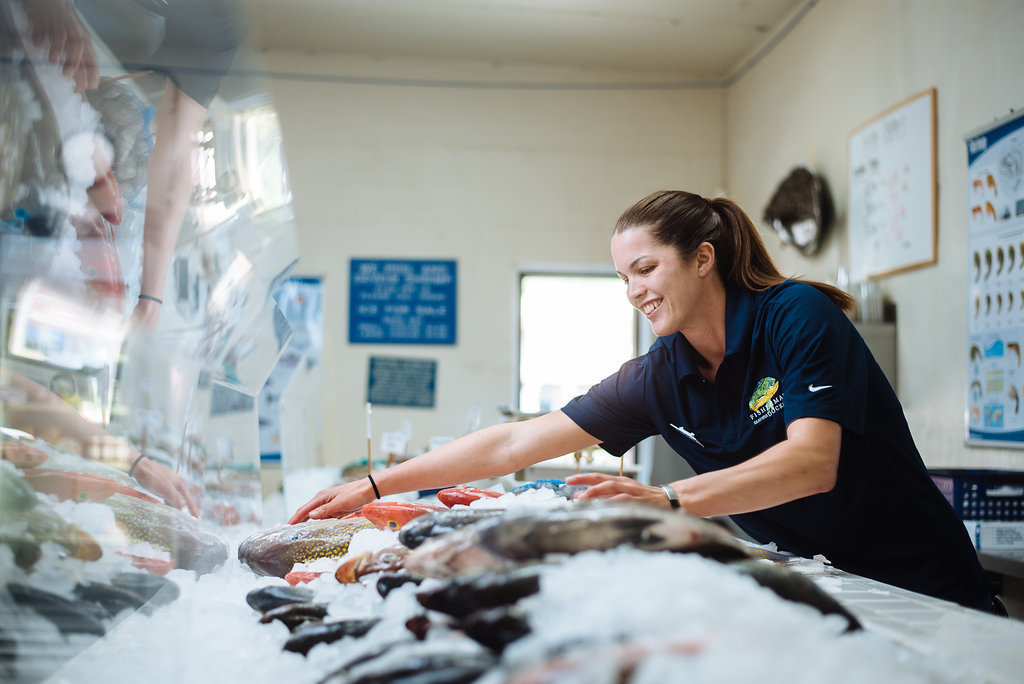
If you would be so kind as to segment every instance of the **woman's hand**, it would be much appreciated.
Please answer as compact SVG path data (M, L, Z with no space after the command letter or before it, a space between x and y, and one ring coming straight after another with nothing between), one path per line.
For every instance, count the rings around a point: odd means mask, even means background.
M573 497L578 500L591 499L606 499L620 501L629 501L649 504L666 507L670 507L670 503L664 490L657 486L644 485L631 478L593 473L585 473L566 477L566 483L570 485L590 485L587 489Z
M287 523L292 524L312 519L320 519L343 516L361 508L363 504L373 500L373 494L367 495L366 490L370 488L366 479L335 486L320 491L292 515Z
M176 508L186 506L192 515L198 517L199 509L185 479L165 466L148 458L143 458L137 465L133 473L136 480L143 486L162 497L168 504Z

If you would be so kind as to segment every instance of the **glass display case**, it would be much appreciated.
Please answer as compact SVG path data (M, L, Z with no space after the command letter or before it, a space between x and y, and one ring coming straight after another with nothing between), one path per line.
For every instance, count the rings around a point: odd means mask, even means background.
M274 107L257 78L238 76L246 21L233 2L143 2L0 0L0 434L0 677L6 681L42 681L141 606L172 600L181 590L167 574L185 570L199 576L219 568L229 556L232 528L262 522L257 396L293 332L272 297L290 274L298 257L281 135Z

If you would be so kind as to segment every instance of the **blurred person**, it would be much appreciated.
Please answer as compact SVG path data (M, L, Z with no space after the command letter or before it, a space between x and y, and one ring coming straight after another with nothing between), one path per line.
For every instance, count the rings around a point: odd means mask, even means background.
M63 73L73 80L79 90L94 90L99 86L100 76L89 27L96 32L129 72L155 71L167 77L156 115L156 135L148 165L139 296L134 311L135 322L151 330L158 326L168 270L190 200L198 133L203 127L210 104L245 35L245 24L235 0L176 0L172 2L130 0L23 0L31 27L31 38L38 44L50 41L48 59L63 66ZM107 220L120 214L104 213Z

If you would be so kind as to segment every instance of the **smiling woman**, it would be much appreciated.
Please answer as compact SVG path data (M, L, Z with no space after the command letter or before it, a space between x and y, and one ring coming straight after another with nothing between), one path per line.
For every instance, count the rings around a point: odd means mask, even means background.
M896 394L844 311L853 300L832 285L785 279L776 268L747 213L730 200L664 190L646 197L622 214L614 230L610 248L617 273L626 283L629 303L644 314L658 337L647 353L626 361L617 371L560 409L527 421L490 426L375 475L376 491L369 482L350 483L322 491L293 514L292 522L341 515L380 495L459 484L516 471L541 461L596 445L618 457L647 437L660 434L698 475L662 486L642 484L629 478L586 473L566 478L569 485L588 485L575 499L609 498L683 509L700 516L730 515L754 539L809 558L821 553L840 569L979 609L992 610L992 592L964 526L930 478L915 445ZM558 311L583 308L572 295L553 296ZM584 326L605 325L603 313L592 313Z

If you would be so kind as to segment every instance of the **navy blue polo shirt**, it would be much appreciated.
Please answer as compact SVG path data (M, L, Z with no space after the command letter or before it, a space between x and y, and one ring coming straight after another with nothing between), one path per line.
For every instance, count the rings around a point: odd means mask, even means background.
M807 558L821 553L842 570L973 607L990 607L990 588L965 527L930 478L915 445L898 398L861 337L844 313L816 288L805 283L789 281L757 293L727 287L726 318L726 354L712 383L699 373L696 352L681 333L658 338L647 353L625 363L618 371L561 409L612 454L619 455L645 438L659 433L699 473L724 469L753 457L787 438L787 425L798 418L813 417L834 421L842 427L842 442L835 489L759 511L732 516L736 523L759 543L776 542L780 548Z

